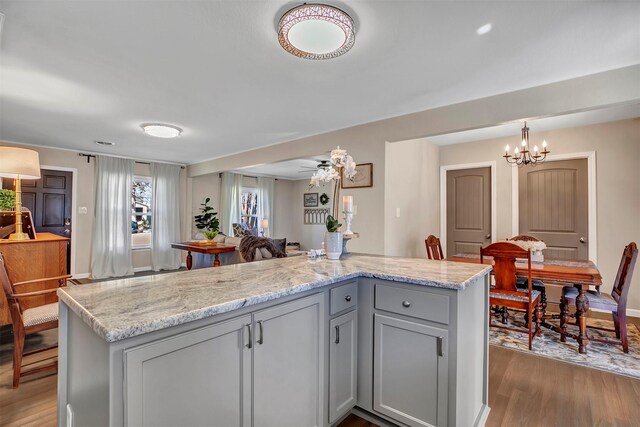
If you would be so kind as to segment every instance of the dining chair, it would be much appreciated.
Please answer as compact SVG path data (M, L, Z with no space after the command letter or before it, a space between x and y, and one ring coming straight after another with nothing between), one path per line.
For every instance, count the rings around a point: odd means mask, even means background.
M57 360L47 365L34 367L28 370L22 370L22 358L26 356L46 351L57 347L57 342L55 345L23 353L26 335L56 328L58 327L58 302L25 309L22 301L29 298L54 294L57 288L38 291L19 293L15 291L20 286L57 280L60 288L66 286L66 280L72 276L66 275L12 283L9 278L6 267L4 258L0 252L0 280L7 299L12 322L14 342L13 363L13 388L17 388L21 377L51 369L57 369Z
M443 252L440 241L440 239L433 235L429 235L425 241L427 256L428 260L444 260Z
M591 326L587 328L614 332L617 340L589 337L590 340L612 344L621 344L624 352L628 353L627 323L626 314L627 297L635 265L638 255L638 248L634 241L625 246L613 287L610 295L604 294L597 291L589 290L585 293L589 304L589 308L593 308L612 312L614 329ZM561 341L566 341L567 323L570 316L568 310L569 305L575 305L579 291L576 287L564 286L560 307L561 311L560 322L562 332Z
M533 338L539 334L542 320L540 292L532 288L533 283L531 265L531 252L511 242L496 242L480 249L481 262L488 256L492 257L494 264L493 268L494 282L490 290L490 306L495 305L525 311L527 315L527 329L504 325L494 324L490 322L490 326L518 332L528 332L528 347L531 351ZM526 259L528 267L526 288L517 286L516 267L516 258ZM535 331L533 328L535 314Z
M541 294L541 302L542 312L543 316L546 315L547 301L545 285L543 281L534 278L533 283L533 289L539 291ZM535 237L525 234L521 234L510 238L509 241L526 241L537 242L542 241ZM527 279L519 276L517 286L521 288L525 288Z

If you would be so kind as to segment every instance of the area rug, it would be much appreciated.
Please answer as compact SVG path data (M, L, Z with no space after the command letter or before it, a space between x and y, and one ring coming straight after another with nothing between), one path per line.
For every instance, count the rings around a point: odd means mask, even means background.
M628 324L629 353L625 354L622 350L621 345L613 345L590 341L587 348L587 354L579 354L578 345L574 339L568 337L566 342L562 344L558 333L543 327L540 335L533 339L532 351L528 351L528 338L526 333L515 332L496 328L490 328L490 344L523 352L605 371L640 379L640 331L636 325ZM613 329L613 322L599 319L588 319L589 325ZM510 314L508 323L520 327L527 327L522 316ZM613 333L591 329L587 332L589 337L614 337ZM577 326L569 325L571 332L577 333Z

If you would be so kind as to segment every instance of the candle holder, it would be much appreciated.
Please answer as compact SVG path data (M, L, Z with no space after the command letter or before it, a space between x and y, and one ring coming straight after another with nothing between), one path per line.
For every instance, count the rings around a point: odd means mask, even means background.
M346 224L346 229L343 233L343 235L352 235L354 234L352 230L351 229L351 223L353 219L353 212L351 211L344 211L344 216Z

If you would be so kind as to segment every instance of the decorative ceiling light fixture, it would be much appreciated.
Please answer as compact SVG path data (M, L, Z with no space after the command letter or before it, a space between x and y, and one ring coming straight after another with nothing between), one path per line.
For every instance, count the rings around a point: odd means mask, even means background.
M183 130L176 126L166 124L158 123L146 123L140 125L144 132L145 133L152 136L162 138L173 138L177 137L181 134Z
M505 148L505 153L503 156L510 165L521 167L530 164L534 166L544 161L546 157L550 152L547 147L547 142L543 139L542 146L542 150L540 153L538 146L534 144L533 151L530 150L529 145L529 129L527 126L525 120L524 125L521 131L522 136L521 147L515 146L513 156L509 152L510 148L507 144Z
M342 55L351 49L355 41L354 23L351 17L343 11L332 6L321 4L303 4L286 12L279 21L278 32L278 38L282 47L291 54L302 58L319 60L335 58Z

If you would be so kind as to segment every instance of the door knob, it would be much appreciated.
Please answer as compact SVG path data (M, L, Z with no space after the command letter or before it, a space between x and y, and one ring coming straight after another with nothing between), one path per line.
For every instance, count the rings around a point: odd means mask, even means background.
M64 234L68 234L66 235L70 234L70 230L69 229L65 229L64 232Z
M584 237L580 237L579 242L584 244L585 242L586 244L586 241Z
M491 234L487 234L486 236L485 234L485 239L490 239L491 238Z

